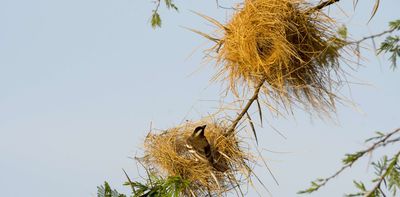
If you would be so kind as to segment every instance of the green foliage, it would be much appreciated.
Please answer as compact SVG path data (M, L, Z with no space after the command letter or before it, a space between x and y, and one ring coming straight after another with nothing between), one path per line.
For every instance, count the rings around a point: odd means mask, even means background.
M354 44L355 46L355 50L359 55L360 51L360 43L361 43L367 40L371 40L374 48L374 50L376 50L377 54L382 54L380 53L388 54L390 55L389 59L391 63L391 66L393 70L397 67L397 60L399 56L400 58L400 39L399 35L392 35L395 33L400 30L400 19L389 22L389 29L380 33L369 36L356 41L348 42L346 43L349 44ZM381 46L377 49L376 49L375 38L383 36L389 34L386 38L380 45ZM345 39L347 38L347 30L346 28L342 26L338 31L339 36L340 36Z
M392 65L391 65L394 70L397 66L397 57L400 57L400 37L396 35L397 36L389 36L384 40L386 41L382 42L380 47L378 50L378 54L383 52L386 53L390 54L390 56L389 60L391 61Z
M386 172L384 175L388 190L392 193L393 196L397 196L397 193L400 188L400 175L399 154L398 154L393 157L388 165L382 166L382 168L386 168Z
M337 32L341 39L342 38L344 40L346 40L348 36L348 30L346 26L344 25L342 25L342 26L338 28Z
M308 188L304 190L297 192L297 194L303 194L312 193L316 191L321 187L323 186L325 181L327 180L323 179L318 179L316 180L311 182L311 186Z
M346 154L344 159L342 159L342 163L345 165L347 165L353 163L365 154L366 153L362 151L358 151L358 152L350 154Z
M391 35L386 37L385 41L382 42L379 49L377 50L378 54L382 53L387 53L390 55L389 60L390 60L392 69L396 69L397 65L397 58L400 57L400 37L397 35ZM389 28L390 28L387 32L387 33L391 33L400 30L400 19L397 20L389 22Z
M178 7L174 4L172 0L165 0L166 7L169 9L174 9L172 10L178 11Z
M154 10L153 8L153 11L151 19L151 24L152 28L154 28L161 27L162 21L160 16L158 12L159 8L160 5L162 0L156 0L156 6ZM164 0L166 5L167 9L171 10L179 11L177 6L173 3L173 0Z
M355 185L358 190L357 193L345 195L350 197L355 196L378 197L382 197L389 196L383 191L387 190L392 196L397 196L398 191L400 188L400 175L399 156L400 152L393 156L390 160L386 155L382 157L380 161L371 163L373 164L370 165L374 166L376 178L371 181L375 186L371 190L367 190L364 183L354 181ZM381 187L386 187L384 188Z
M189 186L190 182L186 180L184 180L180 177L176 176L171 176L164 179L164 178L153 175L149 175L148 180L147 178L146 183L142 183L137 181L132 182L127 176L128 180L124 185L132 187L132 193L133 193L132 197L177 197ZM96 187L98 188L97 197L127 197L126 195L118 193L117 191L112 189L106 181L104 185Z
M146 183L134 182L127 182L123 185L128 185L132 187L134 190L134 196L143 196L166 197L178 197L180 193L186 189L189 185L190 184L188 181L184 180L180 177L176 176L171 176L164 179L160 177L154 175L150 175Z
M97 189L98 189L97 194L98 197L125 197L127 196L123 194L119 194L116 190L111 189L110 184L109 186L108 182L104 182L104 185L98 186Z
M345 196L352 197L360 196L371 197L375 197L388 196L383 191L389 192L393 196L398 196L400 188L400 150L397 148L397 153L389 159L387 155L382 156L382 158L377 162L373 162L370 164L374 167L375 173L375 178L371 182L374 186L370 189L368 189L363 182L354 181L355 188L357 189L357 193L348 194ZM366 155L370 154L374 151L379 148L385 147L391 144L400 144L400 128L392 132L388 133L376 132L376 136L370 138L364 141L367 143L371 143L370 147L364 150L359 151L350 154L346 154L345 158L342 161L343 165L341 169L328 178L323 179L319 179L311 182L311 186L307 189L298 192L298 194L303 194L312 193L318 190L322 187L326 185L330 180L340 175L344 170L349 168L357 161L362 157Z
M400 30L400 19L397 20L389 22L389 27L394 30L398 30L396 31Z
M151 26L154 28L161 27L161 19L159 14L157 13L159 12L153 12L153 14L151 20Z
M364 141L367 142L373 141L380 140L384 137L385 137L385 134L381 132L377 131L379 132L375 132L376 134L376 136L369 138L366 140Z
M355 186L360 192L352 194L347 194L344 196L348 197L352 197L363 196L367 191L367 190L363 182L361 182L353 181L353 182Z

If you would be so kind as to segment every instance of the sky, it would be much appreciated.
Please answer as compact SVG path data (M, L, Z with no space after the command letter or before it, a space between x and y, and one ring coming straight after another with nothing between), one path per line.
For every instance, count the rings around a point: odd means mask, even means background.
M0 186L3 196L22 197L26 196L47 197L96 196L96 187L106 181L119 191L128 192L129 188L121 185L126 180L122 170L126 170L132 179L140 176L135 161L130 158L142 154L143 140L150 128L165 129L178 125L184 120L197 120L216 110L224 88L222 84L209 82L216 70L212 63L203 63L204 51L211 43L184 28L188 27L207 32L213 31L214 27L191 11L197 11L226 23L231 11L217 8L214 1L175 1L181 12L177 13L161 8L160 13L163 20L163 28L154 30L150 27L149 20L154 4L150 1L115 0L65 0L0 0ZM340 162L344 155L366 147L362 140L372 136L375 131L389 132L400 126L400 106L399 71L391 71L387 57L377 57L367 49L363 49L362 65L353 70L343 66L351 75L349 88L343 88L341 93L353 101L355 105L339 105L335 120L322 120L297 109L294 115L285 118L266 115L266 119L288 138L284 139L267 126L258 129L261 150L263 155L279 182L278 187L263 166L254 169L274 196L297 196L296 192L307 187L314 178L328 176L340 168ZM351 38L356 39L386 30L388 21L399 18L397 9L400 5L398 0L382 0L378 12L371 22L367 24L374 1L360 3L354 12L351 0L343 0L326 11L339 22L347 24ZM334 197L353 192L352 180L370 179L373 170L367 166L368 157L312 196ZM219 1L224 5L232 5L231 1ZM248 196L258 196L253 188ZM265 195L265 191L257 184L258 191ZM368 41L365 46L372 49L372 44ZM380 157L372 154L372 160ZM394 147L389 147L388 152L393 151Z

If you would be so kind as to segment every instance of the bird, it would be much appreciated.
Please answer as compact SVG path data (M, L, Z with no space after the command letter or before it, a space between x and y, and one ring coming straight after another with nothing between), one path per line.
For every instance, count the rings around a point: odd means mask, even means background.
M205 132L206 125L202 125L204 126L199 126L195 128L192 134L187 138L186 143L186 148L187 146L189 152L194 154L197 159L210 162L211 164L213 163L213 159L211 151L211 147L207 139L204 134Z
M219 162L222 161L221 157L222 157L219 153L219 152L212 149L210 144L204 134L205 132L206 125L202 125L204 126L199 126L195 128L191 136L188 137L186 141L186 148L187 146L189 152L193 154L196 158L196 159L200 160L204 162L209 162L214 168L215 169L221 172L225 172L228 168L225 162ZM214 158L218 158L217 160Z

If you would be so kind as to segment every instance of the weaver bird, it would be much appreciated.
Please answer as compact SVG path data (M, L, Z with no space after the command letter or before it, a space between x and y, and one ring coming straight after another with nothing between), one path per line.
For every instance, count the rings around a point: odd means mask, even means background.
M193 153L196 158L205 162L209 162L216 170L223 172L225 172L228 168L227 164L224 162L219 162L223 160L222 158L221 160L222 155L220 155L218 151L212 149L207 139L204 134L205 132L206 125L196 127L194 131L191 136L187 139L186 143L186 147L188 148L190 153Z
M187 138L186 145L186 146L189 150L189 152L194 154L197 158L204 161L209 161L212 165L213 161L213 158L211 152L211 147L207 139L204 134L206 126L207 125L203 125L203 126L196 127L194 131L191 136Z

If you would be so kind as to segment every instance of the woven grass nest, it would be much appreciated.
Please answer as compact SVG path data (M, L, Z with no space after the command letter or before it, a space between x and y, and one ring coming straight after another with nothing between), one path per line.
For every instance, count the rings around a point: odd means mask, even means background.
M220 70L216 77L230 83L229 89L237 94L239 88L249 89L254 87L263 80L262 91L267 98L282 104L290 108L295 103L300 103L305 107L329 112L335 109L335 96L334 92L338 85L337 83L344 75L339 66L339 50L344 48L345 42L335 37L333 21L319 10L313 8L302 0L245 0L243 8L238 9L228 23L224 25L209 17L202 16L216 25L225 33L220 40L199 32L204 36L218 43L210 50L217 53L211 56L215 59Z
M239 146L240 142L235 135L226 136L226 126L212 122L198 121L200 122L188 122L180 126L169 129L157 134L149 133L144 143L145 153L143 161L149 171L165 177L170 176L178 176L185 180L189 181L190 185L188 189L184 191L184 196L190 196L221 195L225 192L236 189L244 182L249 179L251 170L245 162L249 162L251 155L242 151ZM206 160L200 160L190 153L185 145L187 139L193 132L196 127L203 124L207 125L205 132L205 136L210 144L213 151L218 153L215 158L217 165L226 166L223 171L217 169Z

